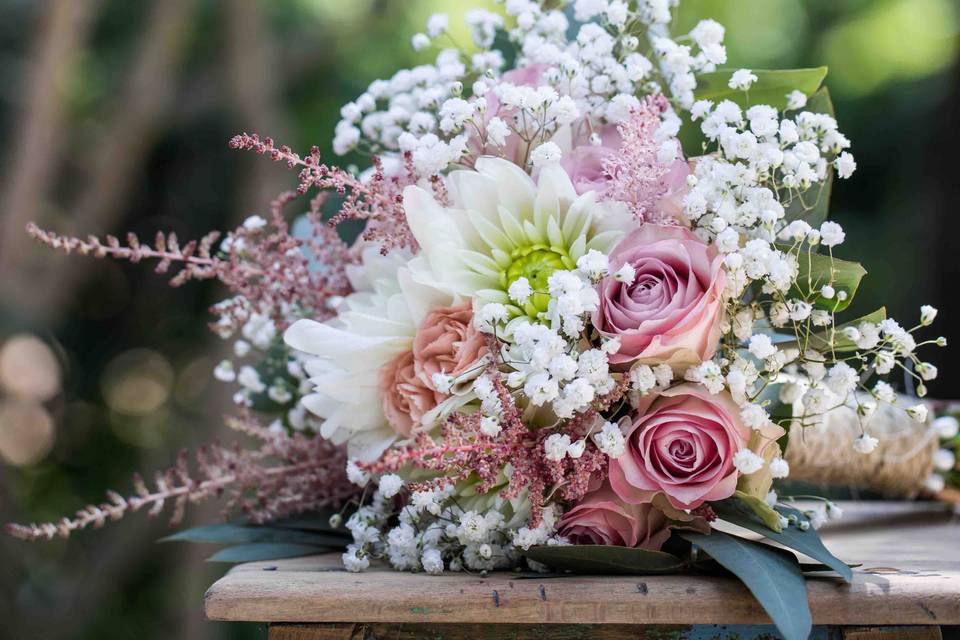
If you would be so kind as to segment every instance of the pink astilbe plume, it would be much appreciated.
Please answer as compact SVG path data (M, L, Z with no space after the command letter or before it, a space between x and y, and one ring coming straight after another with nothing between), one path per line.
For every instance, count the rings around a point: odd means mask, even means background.
M487 371L503 409L499 417L501 430L494 438L481 431L481 414L453 413L443 425L439 441L424 433L417 434L412 445L387 451L379 460L361 466L364 470L374 473L396 472L409 467L439 472L442 478L410 486L414 490L428 489L439 485L475 477L479 479L476 489L478 493L488 492L501 482L500 472L509 464L512 468L508 484L499 494L505 499L512 499L527 489L531 505L531 527L536 527L541 520L545 501L555 493L565 500L576 501L587 492L591 478L604 477L607 458L588 440L586 448L579 458L566 457L559 461L550 460L545 456L544 441L555 433L567 434L574 440L586 436L597 415L597 408L606 409L622 397L625 387L618 387L598 402L598 407L579 414L559 428L533 430L523 422L521 410L517 407L494 366Z
M365 228L361 236L363 240L379 243L384 254L395 248L417 249L417 243L408 226L403 206L403 188L417 182L420 177L414 172L409 153L404 156L403 171L394 176L387 176L381 158L373 157L371 173L362 178L344 169L322 163L318 148L314 146L309 155L302 157L285 145L277 147L272 139L244 133L236 136L230 142L230 148L253 151L262 155L268 155L275 161L285 161L290 168L300 168L298 192L304 194L312 188L334 192L343 199L338 212L328 223L333 227L349 219L365 221ZM433 176L429 178L439 199L443 201L447 199L442 181Z
M256 449L214 445L201 448L195 455L195 472L191 471L187 451L181 451L176 466L156 475L152 491L138 473L133 479L134 494L126 497L114 491L107 492L108 502L84 507L72 518L64 518L57 522L23 525L9 523L6 527L8 534L27 540L51 539L56 536L66 537L75 531L89 527L100 528L109 520L119 520L127 513L146 509L151 517L158 516L169 502L173 504L170 527L181 523L187 505L210 498L225 497L224 517L239 511L251 522L259 523L303 512L339 506L356 496L358 488L348 482L345 473L345 455L343 449L324 439L265 428L250 416L228 419L227 425L259 441Z
M104 240L91 236L84 240L59 235L30 224L26 230L32 237L55 249L103 258L110 257L137 262L150 259L157 260L156 273L167 273L175 264L181 268L171 280L172 286L179 286L189 281L216 278L225 284L234 297L211 308L221 321L214 326L219 332L232 332L254 312L269 318L281 329L298 317L323 319L332 315L325 302L331 297L347 295L351 290L344 268L354 260L348 247L321 219L319 200L315 199L308 214L312 229L307 238L293 237L282 213L282 207L297 195L287 191L272 203L270 221L265 227L247 223L228 234L217 254L211 248L221 234L214 232L181 248L175 234L158 233L152 246L141 243L136 234L128 234L126 247L116 237L108 236ZM311 268L311 258L321 264L322 268Z
M631 111L630 116L617 127L622 141L620 148L603 160L603 169L609 180L606 188L601 196L600 200L624 202L638 219L645 222L664 222L655 218L654 204L668 191L664 179L670 167L659 162L657 156L660 145L654 136L661 123L660 115L669 104L662 95L646 97L639 107Z

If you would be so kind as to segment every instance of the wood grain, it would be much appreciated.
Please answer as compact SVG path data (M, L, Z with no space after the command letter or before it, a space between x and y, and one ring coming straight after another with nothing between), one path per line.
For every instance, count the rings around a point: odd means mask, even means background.
M662 627L639 627L627 625L549 625L477 624L458 625L454 624L387 624L365 623L289 624L271 624L269 631L269 640L371 640L375 639L404 640L473 640L480 638L487 640L542 640L547 637L553 640L661 640L684 637L688 626ZM925 636L910 639L915 640L928 640Z
M769 624L770 620L742 584L732 578L712 576L576 576L520 578L507 572L487 575L447 574L436 577L392 571L381 566L359 575L342 571L337 555L243 564L214 584L205 595L206 614L210 619L239 621L451 624L611 624L634 625ZM827 574L808 580L808 596L815 625L933 625L960 624L960 527L941 511L900 510L894 519L870 509L845 504L851 516L843 526L824 531L825 542L844 560L862 563L851 585Z

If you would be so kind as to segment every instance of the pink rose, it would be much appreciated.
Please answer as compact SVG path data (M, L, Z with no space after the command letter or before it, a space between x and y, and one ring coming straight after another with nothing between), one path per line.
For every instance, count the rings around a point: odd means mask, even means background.
M436 390L432 377L440 372L456 377L465 373L476 366L481 357L487 353L487 343L485 337L473 325L473 314L470 303L461 306L437 309L428 314L419 329L413 343L413 357L417 374L426 387Z
M413 352L405 351L387 364L380 371L379 384L383 410L388 422L399 435L410 436L415 426L427 412L436 407L442 396L426 385L416 373Z
M593 317L593 324L604 337L620 339L620 350L609 357L613 364L637 362L649 364L668 363L676 369L683 369L713 357L718 343L723 310L722 295L725 284L725 275L721 267L722 259L715 247L709 246L685 228L646 224L619 243L610 255L610 269L613 274L625 264L630 264L636 273L633 283L628 285L610 276L598 283L600 303Z
M577 193L582 194L588 191L596 191L598 195L604 192L609 181L609 177L604 170L604 161L619 149L622 141L615 125L608 125L596 129L601 141L600 145L593 145L587 139L576 145L561 158L561 165L569 176Z
M634 420L624 434L627 442L627 454L609 463L609 478L614 492L625 501L632 503L647 502L658 492L663 492L674 507L692 510L707 501L721 500L734 494L739 474L733 464L734 453L747 446L752 430L743 424L738 407L727 393L712 395L700 385L682 384L663 391L642 397Z
M575 544L613 545L652 550L659 550L669 537L672 528L691 528L706 532L708 526L704 520L676 510L664 505L666 512L651 502L632 504L624 501L615 494L608 483L604 483L600 488L586 495L564 515L558 524L558 532Z
M469 303L461 306L436 309L427 315L414 337L412 349L399 355L381 369L379 383L384 414L392 427L401 435L410 436L423 417L447 398L447 394L438 391L432 379L433 374L442 372L457 377L476 366L479 359L487 353L486 341L482 334L473 327L473 314Z

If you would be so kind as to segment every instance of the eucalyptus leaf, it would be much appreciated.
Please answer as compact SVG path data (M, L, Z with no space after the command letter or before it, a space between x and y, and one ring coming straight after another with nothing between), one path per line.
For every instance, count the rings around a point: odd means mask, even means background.
M734 497L710 504L718 517L723 520L763 535L769 539L788 548L793 549L829 566L848 582L852 581L852 572L849 566L832 555L823 544L815 530L811 527L805 531L793 525L784 528L778 532L771 529L747 506L738 498ZM795 515L802 517L797 511L786 507L777 506L776 511L786 516Z
M237 563L298 557L325 553L331 551L328 547L300 544L282 543L254 543L225 547L206 560L210 562L220 562Z
M812 620L807 599L806 586L799 562L791 553L715 530L708 535L685 531L677 532L681 536L707 552L713 559L740 579L757 599L786 640L807 640L812 628Z
M181 531L160 539L160 542L172 542L179 541L205 543L249 544L253 543L280 543L309 544L328 547L344 547L348 542L346 536L330 533L326 533L230 523L202 526Z
M546 565L557 570L566 570L584 574L665 574L676 573L685 568L684 560L666 552L606 545L547 545L533 547L521 553L529 559Z
M812 300L813 306L838 312L847 308L852 301L863 278L867 272L861 264L816 253L801 252L798 258L798 274L792 290L795 296ZM835 290L834 296L829 299L823 297L819 292L825 284L831 284ZM844 292L847 296L841 301L839 292Z
M330 517L339 512L335 511L325 511L294 516L269 522L266 526L273 528L301 530L326 533L336 535L350 536L349 531L343 527L335 528L330 526Z
M795 90L799 90L809 97L817 92L827 74L827 67L781 70L751 70L757 79L748 92L732 89L727 85L735 69L724 69L709 73L698 75L695 95L698 100L705 99L715 101L730 100L745 108L757 104L766 104L782 110L786 107L788 94Z

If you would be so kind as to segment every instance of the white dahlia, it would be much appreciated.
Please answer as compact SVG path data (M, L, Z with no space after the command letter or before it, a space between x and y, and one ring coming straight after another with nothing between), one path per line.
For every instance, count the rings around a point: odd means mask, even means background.
M594 191L578 195L566 172L556 162L543 167L536 181L515 164L499 158L485 157L477 160L474 170L455 171L450 176L449 182L453 207L444 207L427 191L414 185L404 191L405 210L410 227L435 278L456 293L474 298L475 308L491 302L506 304L512 317L527 316L536 320L548 307L547 280L554 271L575 269L578 259L593 248L606 254L636 223L622 204L598 203ZM509 296L510 286L525 277L533 291L522 306Z
M364 251L362 263L348 272L354 292L345 298L336 317L324 323L303 319L296 322L286 332L284 338L288 346L316 357L304 365L315 389L302 400L307 409L324 419L320 434L336 443L348 442L348 455L364 461L373 460L401 435L385 416L381 372L398 357L410 351L418 328L431 310L460 303L457 296L431 285L427 279L414 277L416 259L396 252L383 257L373 245ZM454 397L422 417L425 424L464 399Z

